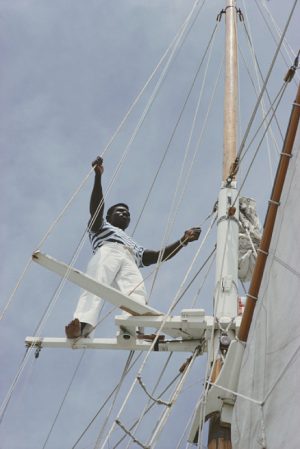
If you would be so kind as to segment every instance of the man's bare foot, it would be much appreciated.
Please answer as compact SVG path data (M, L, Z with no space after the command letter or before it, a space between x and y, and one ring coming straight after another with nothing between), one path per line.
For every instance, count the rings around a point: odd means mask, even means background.
M77 338L81 336L81 324L80 322L77 318L73 320L66 326L65 327L65 331L67 338L72 339Z

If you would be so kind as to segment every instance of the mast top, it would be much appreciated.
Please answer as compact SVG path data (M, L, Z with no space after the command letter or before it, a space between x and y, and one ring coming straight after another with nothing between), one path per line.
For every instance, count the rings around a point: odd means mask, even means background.
M223 169L223 181L226 181L230 173L231 167L235 162L237 153L237 110L238 88L238 74L237 51L236 9L235 6L235 0L227 0L227 5L225 17L226 25L226 39L225 50L226 54L225 73L225 85L224 108L224 138Z

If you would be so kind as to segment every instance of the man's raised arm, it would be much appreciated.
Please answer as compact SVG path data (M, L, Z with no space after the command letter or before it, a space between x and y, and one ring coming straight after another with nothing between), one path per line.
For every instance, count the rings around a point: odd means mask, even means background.
M97 157L97 159L91 164L94 168L95 174L94 184L90 200L90 213L91 217L89 221L89 226L92 231L97 231L101 227L103 219L104 203L101 180L104 169L103 164L103 160L101 157Z
M182 237L177 241L170 245L166 247L162 250L162 261L168 260L174 256L185 246L192 241L198 240L201 232L201 227L195 227L186 231ZM156 263L159 259L159 255L161 251L145 250L143 254L142 262L146 266Z

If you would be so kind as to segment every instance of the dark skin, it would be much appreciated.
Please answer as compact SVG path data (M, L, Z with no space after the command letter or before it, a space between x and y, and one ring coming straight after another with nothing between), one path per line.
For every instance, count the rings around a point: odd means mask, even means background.
M92 231L96 232L101 226L103 221L104 205L102 186L101 180L104 169L101 158L94 164L95 175L95 179L90 201L90 210L91 218L89 223ZM198 240L201 230L198 226L197 227L186 230L181 238L175 242L165 247L162 251L162 259L163 261L171 258L177 254L180 250L190 242ZM108 219L109 223L125 231L130 223L130 214L127 208L123 206L116 206ZM142 262L146 266L157 263L161 251L158 251L146 249L144 250ZM96 213L98 208L99 208L98 213Z

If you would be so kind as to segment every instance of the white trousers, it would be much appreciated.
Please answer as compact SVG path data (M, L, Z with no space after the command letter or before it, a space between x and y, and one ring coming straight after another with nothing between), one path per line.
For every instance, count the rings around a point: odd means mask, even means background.
M129 296L138 302L144 304L146 303L146 292L142 276L135 262L133 255L127 247L118 243L106 242L100 247L89 262L86 273L100 283L109 285L119 290L124 294ZM90 323L94 328L99 320L99 315L103 300L90 292L83 291L79 299L78 305L74 313L74 318L78 318L80 322Z

